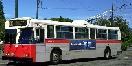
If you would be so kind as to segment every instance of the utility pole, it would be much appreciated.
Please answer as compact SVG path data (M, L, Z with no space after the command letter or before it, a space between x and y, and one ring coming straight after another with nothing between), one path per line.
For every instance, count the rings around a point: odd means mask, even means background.
M111 19L113 23L115 21L113 20L114 18L114 6L112 2L112 8Z
M39 8L40 0L36 0L37 1L36 4L37 4L36 8L37 6L36 11L36 19L38 19L38 12Z
M18 18L18 0L15 0L15 18Z

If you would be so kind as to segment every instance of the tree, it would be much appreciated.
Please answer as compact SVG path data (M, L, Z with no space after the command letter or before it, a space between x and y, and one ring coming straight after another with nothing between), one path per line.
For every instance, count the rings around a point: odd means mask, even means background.
M3 40L4 40L4 36L5 24L4 25L5 21L5 18L3 10L3 7L2 0L0 0L0 39Z
M72 22L74 21L68 18L63 18L61 15L60 18L51 18L50 20L62 22Z
M97 21L94 22L94 24L102 26L110 26L111 24L112 23L108 20L103 18L99 18L95 20Z

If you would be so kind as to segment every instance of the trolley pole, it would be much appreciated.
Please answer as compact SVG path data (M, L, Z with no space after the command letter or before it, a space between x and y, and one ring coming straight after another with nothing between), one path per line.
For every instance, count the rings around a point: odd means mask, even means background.
M18 18L18 0L15 0L15 18Z

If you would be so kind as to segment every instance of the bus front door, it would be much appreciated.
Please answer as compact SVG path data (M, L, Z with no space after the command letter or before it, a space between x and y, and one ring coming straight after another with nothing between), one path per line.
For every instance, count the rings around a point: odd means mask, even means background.
M45 53L46 47L44 43L45 37L44 33L44 29L43 28L40 28L36 29L36 62L45 62L45 54L46 52Z

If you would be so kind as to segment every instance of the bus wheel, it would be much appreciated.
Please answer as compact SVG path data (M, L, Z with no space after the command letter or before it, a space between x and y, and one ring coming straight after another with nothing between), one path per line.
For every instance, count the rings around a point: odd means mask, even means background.
M58 64L61 60L61 55L59 51L54 50L51 54L51 58L50 56L51 60L50 58L52 64Z
M106 48L104 52L104 58L106 59L110 59L111 57L111 50L107 48Z

